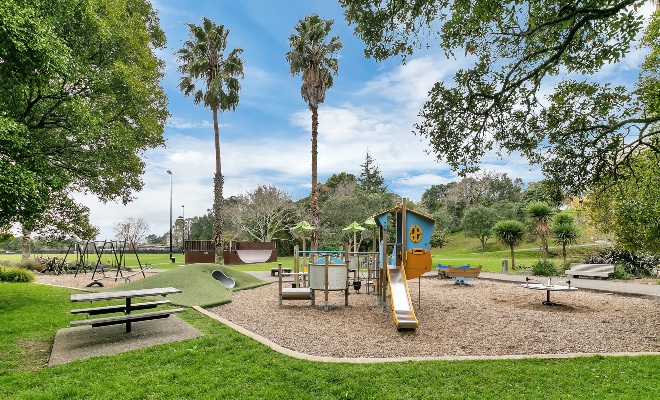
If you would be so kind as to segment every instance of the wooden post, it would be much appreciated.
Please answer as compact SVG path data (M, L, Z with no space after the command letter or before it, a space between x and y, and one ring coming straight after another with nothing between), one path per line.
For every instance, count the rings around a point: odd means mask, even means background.
M388 268L387 257L387 229L381 227L381 241L382 245L381 258L381 263L379 273L379 296L383 305L386 301L386 287L387 281L386 272L387 274L386 268Z
M328 288L329 270L328 272L329 266L329 255L325 255L324 260L324 273L325 279L324 283L325 301L324 306L325 312L329 310L328 300L329 302L328 293Z
M298 245L294 245L294 275L295 287L299 287L299 274L298 276L299 268L299 250Z
M279 304L281 307L282 303L282 263L278 263L278 270L279 290Z

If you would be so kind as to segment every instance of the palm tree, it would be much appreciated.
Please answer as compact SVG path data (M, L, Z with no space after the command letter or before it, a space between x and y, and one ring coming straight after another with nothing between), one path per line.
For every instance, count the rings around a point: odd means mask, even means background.
M192 94L196 105L200 103L212 110L215 139L215 149L216 169L214 179L214 199L213 210L215 218L214 225L215 260L218 264L223 264L223 244L222 235L223 213L223 190L224 178L221 171L220 138L218 119L218 111L235 110L239 102L240 83L239 78L243 78L243 60L239 57L243 50L237 47L225 55L229 30L222 25L217 25L212 21L203 17L201 26L186 24L190 28L189 40L184 43L183 48L176 52L180 65L178 69L183 75L178 86L186 97ZM201 86L196 88L197 82Z
M512 265L512 269L515 269L514 247L519 245L523 241L525 233L525 227L521 222L514 220L505 220L497 223L493 228L493 232L496 239L501 243L510 247Z
M565 266L566 262L567 256L566 247L569 245L578 244L580 233L577 227L574 223L573 217L564 213L560 213L555 216L551 230L551 232L555 239L555 243L562 245L563 262Z
M541 254L544 262L547 260L547 252L548 248L547 239L547 235L549 231L549 223L553 214L553 210L547 203L540 201L534 201L529 203L526 210L527 214L535 225L535 231L540 237L542 244Z
M333 75L338 74L338 60L334 54L343 47L338 36L333 36L328 43L326 39L334 21L325 21L316 14L312 14L299 21L295 26L296 34L289 36L290 50L285 54L292 76L302 74L301 96L308 106L312 113L312 183L310 199L311 217L311 225L318 229L319 223L319 214L317 182L318 178L317 171L318 105L324 102L326 90L330 89L333 84ZM315 251L318 247L318 230L312 230L311 235L311 249Z

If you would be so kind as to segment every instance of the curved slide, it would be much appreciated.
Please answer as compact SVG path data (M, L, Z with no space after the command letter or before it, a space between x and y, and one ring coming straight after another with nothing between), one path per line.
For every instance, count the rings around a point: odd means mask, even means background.
M226 289L230 289L234 287L235 285L235 280L226 276L223 271L219 270L214 270L212 273L213 278L214 278L224 285Z
M402 267L390 265L388 265L388 277L393 317L397 329L417 329L418 323L412 305L405 272Z

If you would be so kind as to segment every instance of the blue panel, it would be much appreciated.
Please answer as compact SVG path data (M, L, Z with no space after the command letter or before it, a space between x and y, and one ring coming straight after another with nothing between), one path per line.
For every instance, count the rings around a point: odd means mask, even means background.
M387 229L388 214L390 213L386 213L378 217L377 218L378 223L385 229L387 230L388 228Z
M430 242L434 227L433 221L416 214L408 212L406 216L406 231L405 229L406 245L408 250L415 248L422 248L430 251ZM409 234L411 228L416 225L421 229L421 239L416 243L412 241Z

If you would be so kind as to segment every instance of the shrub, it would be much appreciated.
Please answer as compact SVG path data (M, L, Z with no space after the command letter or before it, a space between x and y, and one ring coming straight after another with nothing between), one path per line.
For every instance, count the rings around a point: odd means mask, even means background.
M35 279L33 273L26 269L21 267L0 267L0 282L31 282Z
M558 276L558 272L555 264L549 261L543 261L541 260L531 265L532 274L536 276Z
M36 271L40 272L44 270L46 268L45 267L40 260L35 258L32 258L25 261L20 262L17 266L32 271Z
M623 279L628 280L626 279L631 279L631 276L625 269L618 265L614 265L614 272L609 275L610 278L615 279Z

